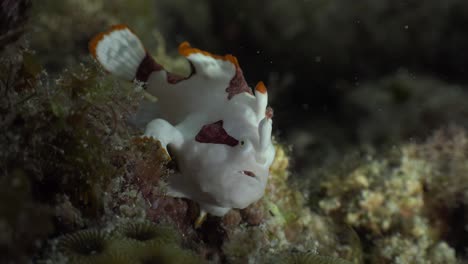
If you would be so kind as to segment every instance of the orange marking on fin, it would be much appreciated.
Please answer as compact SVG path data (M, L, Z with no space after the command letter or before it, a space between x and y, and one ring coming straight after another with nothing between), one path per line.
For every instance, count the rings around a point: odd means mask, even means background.
M180 44L178 48L179 54L186 57L190 55L191 54L198 53L217 59L228 61L232 63L238 68L240 68L239 62L238 61L236 57L230 54L224 55L225 56L220 55L216 55L196 48L191 47L189 43L185 41Z
M266 87L262 81L258 82L255 88L256 91L258 91L263 94L267 93L267 91Z
M92 38L88 45L88 48L90 52L93 56L95 58L97 57L96 52L96 50L97 46L102 39L107 35L108 35L114 31L118 30L127 29L131 31L127 26L123 24L118 24L120 25L113 25L109 30L102 32L98 34Z

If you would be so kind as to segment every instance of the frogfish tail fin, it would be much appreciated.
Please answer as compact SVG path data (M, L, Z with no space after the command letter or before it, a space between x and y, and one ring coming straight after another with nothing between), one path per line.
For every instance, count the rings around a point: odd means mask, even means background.
M161 65L157 64L151 56L147 52L139 38L125 25L117 25L112 27L107 31L96 35L89 43L89 50L94 57L103 67L107 71L122 79L129 81L138 80L136 81L146 82L149 76L153 71L162 69Z

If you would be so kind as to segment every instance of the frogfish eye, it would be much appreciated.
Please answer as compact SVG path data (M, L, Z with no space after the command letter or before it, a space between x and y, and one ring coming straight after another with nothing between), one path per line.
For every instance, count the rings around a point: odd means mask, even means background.
M242 171L243 174L248 176L251 177L256 177L256 175L251 171L246 170Z

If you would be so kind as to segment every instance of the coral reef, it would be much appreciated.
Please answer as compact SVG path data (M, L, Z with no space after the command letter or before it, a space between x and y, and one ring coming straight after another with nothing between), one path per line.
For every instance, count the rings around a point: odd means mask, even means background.
M463 213L468 202L466 198L466 154L467 140L465 130L459 127L450 127L438 131L424 143L411 143L404 145L381 158L369 157L362 162L356 162L354 168L331 172L331 177L322 183L325 196L319 203L320 207L325 213L345 222L357 230L364 242L364 246L371 254L372 263L457 263L456 255L464 255L462 245L466 245L466 231L462 226L466 226L466 217Z
M462 26L466 19L466 3L459 0L397 3L388 1L284 1L198 1L196 5L189 1L112 1L44 0L28 11L31 1L5 1L1 3L0 34L0 232L0 263L63 263L67 261L102 263L185 263L190 259L197 263L377 263L466 263L468 193L468 144L465 102L466 35ZM114 81L98 70L88 57L87 42L96 31L116 23L125 23L140 32L151 53L170 71L187 75L191 66L165 47L188 40L205 49L237 54L250 79L268 79L276 116L275 129L280 138L295 148L275 143L276 154L264 198L244 210L232 210L223 217L208 217L198 230L193 226L199 213L198 205L188 200L166 197L165 181L177 167L157 141L140 137L141 132L127 121L134 114L140 99L149 97L131 85ZM436 131L432 130L451 123L457 124ZM364 143L364 151L355 147Z

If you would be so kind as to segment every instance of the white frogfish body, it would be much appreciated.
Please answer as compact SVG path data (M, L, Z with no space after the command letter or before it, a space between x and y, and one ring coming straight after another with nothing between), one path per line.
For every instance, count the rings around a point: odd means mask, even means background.
M275 152L271 139L273 113L271 108L267 107L268 99L267 91L263 83L259 82L253 91L246 83L241 69L235 57L231 55L219 56L193 48L185 41L179 47L179 53L187 58L191 67L191 74L184 78L168 72L147 53L137 36L124 25L118 25L105 32L98 35L90 42L90 50L94 56L107 71L126 80L143 82L148 92L157 97L158 110L157 116L146 125L145 136L156 138L177 162L178 172L170 176L168 182L168 196L188 198L198 202L202 210L217 216L223 216L232 208L244 208L257 201L263 196L269 173L269 168L273 160Z

